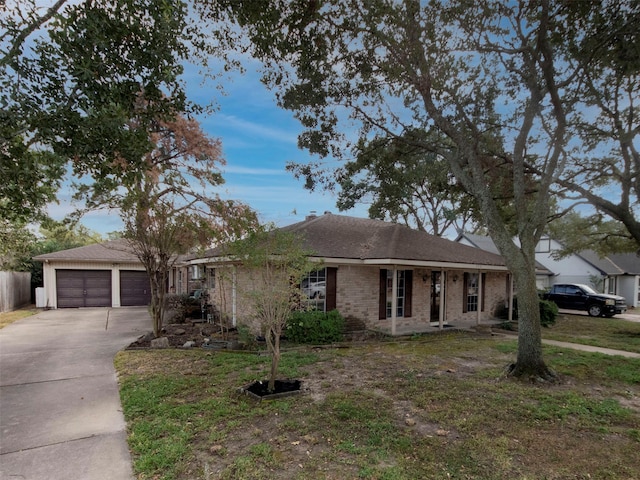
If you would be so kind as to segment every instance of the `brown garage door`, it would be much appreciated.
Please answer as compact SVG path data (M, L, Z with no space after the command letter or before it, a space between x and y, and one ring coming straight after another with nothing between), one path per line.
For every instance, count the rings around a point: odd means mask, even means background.
M149 279L145 271L130 271L122 270L120 273L120 298L122 306L145 306L150 304L151 296Z
M56 270L57 308L89 307L98 307L111 306L111 270Z

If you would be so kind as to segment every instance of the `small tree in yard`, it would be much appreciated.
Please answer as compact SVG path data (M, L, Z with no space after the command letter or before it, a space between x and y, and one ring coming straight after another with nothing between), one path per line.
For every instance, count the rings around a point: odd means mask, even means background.
M252 300L255 313L265 334L267 346L272 358L267 390L271 392L275 390L275 382L280 359L280 340L292 311L299 308L304 298L299 286L304 276L318 266L309 260L310 251L305 250L300 237L286 231L261 228L231 247L232 253L252 274L252 285L250 291L246 292Z

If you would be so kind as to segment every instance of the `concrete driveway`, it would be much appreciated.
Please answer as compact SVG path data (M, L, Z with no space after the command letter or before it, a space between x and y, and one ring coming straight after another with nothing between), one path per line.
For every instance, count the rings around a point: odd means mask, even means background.
M126 440L126 425L122 413L113 361L115 354L149 329L151 324L146 307L100 308L51 310L23 319L0 330L0 479L55 480L125 480L133 479L130 455Z

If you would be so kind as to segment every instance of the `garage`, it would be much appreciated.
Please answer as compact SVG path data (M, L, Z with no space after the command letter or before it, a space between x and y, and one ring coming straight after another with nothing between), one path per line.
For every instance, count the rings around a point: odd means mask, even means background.
M121 306L145 306L150 304L151 295L149 278L146 271L120 270L120 298Z
M70 270L58 269L56 272L56 286L57 304L58 308L99 307L110 307L112 304L112 287L111 270Z

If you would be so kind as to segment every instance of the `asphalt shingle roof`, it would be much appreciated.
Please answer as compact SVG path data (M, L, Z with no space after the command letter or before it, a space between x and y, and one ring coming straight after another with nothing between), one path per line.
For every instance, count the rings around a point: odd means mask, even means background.
M624 254L610 254L609 257L616 265L616 266L622 270L624 274L633 275L640 275L640 256L635 253L626 253Z
M34 256L34 260L41 261L51 260L68 261L77 261L118 262L139 262L138 258L133 252L126 239L120 239L102 243L89 245L61 251Z
M610 275L619 275L624 273L622 269L611 260L610 256L600 257L595 251L591 250L585 250L578 253L578 257L579 256L596 268L600 270L603 274Z
M304 240L306 249L314 252L314 256L323 258L369 260L395 260L413 262L445 263L504 267L505 263L501 256L412 229L403 225L377 220L330 214L314 217L309 217L304 221L283 227L282 230L299 234ZM206 253L206 256L215 256L220 251L215 249Z

